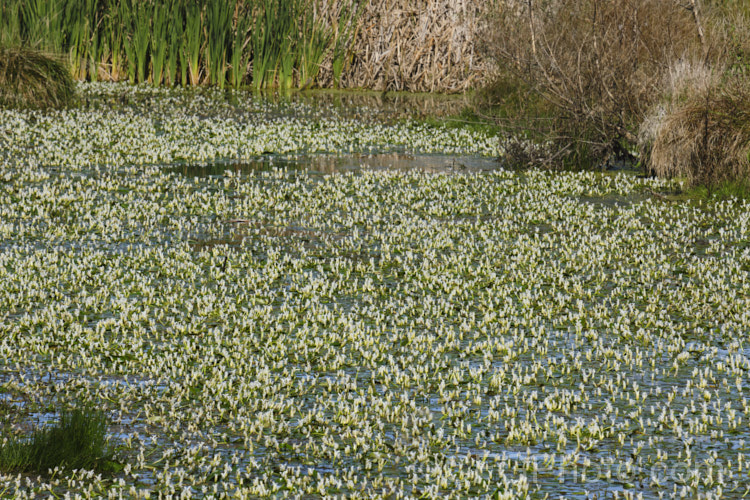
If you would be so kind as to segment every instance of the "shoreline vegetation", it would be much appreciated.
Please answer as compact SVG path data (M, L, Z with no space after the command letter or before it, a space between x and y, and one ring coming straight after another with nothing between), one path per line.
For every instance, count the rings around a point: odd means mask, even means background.
M39 89L27 95L13 90L31 86L13 81L8 54L25 53L28 61L50 55L48 66L65 62L75 80L114 81L169 86L208 86L262 90L365 89L386 92L470 93L466 108L452 116L452 124L484 127L500 137L504 167L581 170L630 165L649 175L684 179L688 187L717 191L745 192L750 168L750 130L744 117L750 113L750 86L746 77L750 62L750 10L744 2L631 0L623 4L601 0L552 0L545 2L486 0L479 2L439 0L230 0L125 0L8 0L0 6L1 77L5 83L0 104L33 107L58 106L70 96L68 82L60 86L60 97Z
M490 66L478 52L476 40L489 2L434 0L280 0L5 0L0 8L0 44L8 46L24 44L46 52L67 55L73 77L82 80L124 81L162 85L213 85L234 88L365 88L383 91L458 92L484 85Z

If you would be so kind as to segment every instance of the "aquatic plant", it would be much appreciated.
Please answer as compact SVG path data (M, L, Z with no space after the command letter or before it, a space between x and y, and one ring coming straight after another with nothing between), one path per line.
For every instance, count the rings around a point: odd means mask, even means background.
M260 12L257 16L255 27L252 33L253 61L253 86L258 89L276 85L278 80L278 86L285 88L291 87L292 70L295 59L294 44L296 39L297 17L304 0L292 0L285 2L279 2L271 0L264 0L260 6Z
M3 21L10 22L11 26L19 26L20 29L10 28L15 32L20 33L20 39L11 41L14 45L26 40L36 49L58 54L62 53L66 47L67 29L66 24L69 19L66 14L66 2L62 0L29 0L20 2L20 10L16 11L17 18L12 20L9 14ZM14 2L10 0L6 8L11 10Z
M252 27L252 20L248 13L240 11L239 10L234 31L234 41L231 48L230 67L230 82L232 87L237 89L242 87L248 72L248 69L251 58L251 54L249 46L250 40L250 31Z
M184 75L187 70L188 80L191 85L199 85L201 82L201 52L204 44L203 37L203 28L202 24L203 16L200 2L189 2L184 4L183 10L185 18L185 29L183 33L183 58L181 62ZM187 83L183 75L183 84Z
M206 63L211 84L223 88L226 82L226 78L229 48L231 43L232 18L236 10L236 3L225 0L208 0L206 7Z
M151 31L154 14L155 6L147 2L143 2L136 0L132 0L127 8L132 12L130 17L132 29L131 40L132 48L131 53L135 60L135 67L136 73L130 76L131 83L138 82L146 82L149 57L149 49L153 55L155 49L163 50L151 45ZM125 2L126 7L129 2Z
M427 498L585 496L733 497L748 493L748 392L750 309L750 203L738 199L673 201L680 182L616 173L485 170L462 166L459 154L499 155L495 139L475 130L376 119L373 110L345 110L319 102L261 100L253 93L88 83L80 87L90 106L50 113L0 110L0 304L0 399L15 408L37 401L91 398L108 402L124 468L115 478L67 469L51 478L0 471L0 496L274 496L423 497ZM390 168L399 156L421 152L450 155L436 172ZM307 160L334 166L322 173L304 170ZM14 430L31 424L15 414Z
M22 11L22 5L21 0L9 0L0 4L0 25L3 27L0 31L0 46L7 46L18 45L23 37L21 33L22 27L21 19Z
M151 74L151 82L156 85L161 84L164 78L165 65L167 61L167 53L174 49L169 42L175 41L170 39L170 25L178 22L172 16L174 13L171 8L171 3L163 3L161 4L155 4L152 13L152 29L150 30L151 62L152 73Z
M342 75L346 66L351 63L352 55L352 42L356 34L356 29L359 17L364 10L359 6L362 4L354 3L356 4L343 5L339 17L334 36L334 41L331 59L332 82L334 89L340 86Z

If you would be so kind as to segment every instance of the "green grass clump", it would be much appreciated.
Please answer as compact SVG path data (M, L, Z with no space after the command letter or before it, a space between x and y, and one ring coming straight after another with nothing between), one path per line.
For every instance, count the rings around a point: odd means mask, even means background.
M71 103L75 96L75 86L71 75L64 62L53 56L33 49L23 47L17 48L0 47L0 107L40 108L65 106Z
M35 429L30 436L24 437L10 436L0 449L0 470L7 472L30 472L44 474L56 467L71 469L101 470L107 468L111 463L111 453L106 442L107 419L104 412L92 409L76 409L64 409L60 415L60 421L54 426Z

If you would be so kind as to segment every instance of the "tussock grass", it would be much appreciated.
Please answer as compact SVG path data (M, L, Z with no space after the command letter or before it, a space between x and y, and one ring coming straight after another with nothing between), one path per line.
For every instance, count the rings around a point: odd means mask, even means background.
M701 70L694 70L690 79L673 95L668 103L656 108L654 115L644 122L642 134L642 152L654 174L663 177L685 177L691 186L702 185L711 188L733 182L746 182L750 177L750 84L742 75L720 78L704 69L700 78Z
M7 107L35 108L58 107L70 104L75 96L75 86L71 75L65 63L58 57L28 48L10 48L0 46L0 106Z
M30 472L44 474L56 467L63 467L69 469L102 469L107 467L111 461L111 453L106 442L107 418L103 412L91 409L66 409L61 412L59 421L56 425L34 429L30 436L24 437L11 436L0 446L0 470L7 472Z
M750 18L737 6L731 9L728 4L716 6L707 26L709 41L705 55L700 58L676 60L665 75L658 100L646 116L639 130L639 148L644 164L652 174L664 177L683 177L692 188L703 186L711 196L714 192L735 193L743 198L750 179L750 83L747 78L750 67Z

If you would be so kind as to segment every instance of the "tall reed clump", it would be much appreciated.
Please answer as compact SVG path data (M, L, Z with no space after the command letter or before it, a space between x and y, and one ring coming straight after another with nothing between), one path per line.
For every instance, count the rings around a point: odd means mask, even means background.
M70 104L75 99L75 87L74 82L66 65L60 58L29 48L9 48L0 46L0 106L5 107L37 108L60 107Z
M276 0L261 0L254 29L252 33L253 64L253 86L258 89L274 86L277 81L280 88L290 88L292 83L292 69L295 56L294 51L297 35L297 18L303 0L290 0L282 3Z
M52 53L61 53L67 48L68 26L70 19L66 10L66 2L62 0L26 0L21 2L18 21L20 25L20 33L21 39L29 41L32 47ZM67 8L71 8L77 4L70 3Z
M227 0L208 0L206 7L206 64L210 78L210 84L221 88L225 87L228 65L227 57L232 39L232 19L236 7L235 2Z
M198 2L184 3L181 10L183 13L185 26L183 42L183 56L181 60L183 71L183 84L199 85L201 82L200 78L201 74L201 55L203 44L203 18L201 6Z
M331 29L315 14L318 4L340 0L5 0L0 7L0 40L6 45L27 45L52 53L68 55L72 75L78 79L127 79L132 83L210 85L239 87L250 82L248 72L252 62L254 87L260 88L315 84L323 59L328 52Z
M25 437L9 436L0 449L0 470L13 473L26 472L45 474L51 469L62 467L69 469L103 470L112 465L112 453L107 444L106 435L108 421L105 413L97 410L76 408L63 410L60 414L60 420L56 425L34 429L30 436Z

